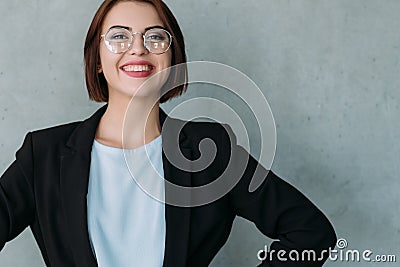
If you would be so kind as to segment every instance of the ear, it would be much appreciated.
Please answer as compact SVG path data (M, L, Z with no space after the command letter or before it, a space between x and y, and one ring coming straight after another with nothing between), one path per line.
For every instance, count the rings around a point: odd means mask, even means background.
M97 67L97 71L98 73L102 73L103 71L101 65L98 65Z

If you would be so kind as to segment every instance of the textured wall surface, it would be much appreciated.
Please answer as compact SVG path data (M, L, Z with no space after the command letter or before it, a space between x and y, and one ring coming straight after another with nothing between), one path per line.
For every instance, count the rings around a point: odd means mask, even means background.
M180 23L186 39L189 60L207 60L225 63L247 74L262 90L269 101L276 121L278 142L275 160L272 169L298 188L323 210L334 225L339 237L345 238L352 249L370 249L376 254L396 254L400 262L400 207L399 203L400 177L400 106L400 1L396 0L277 0L219 1L167 0ZM32 1L0 1L0 174L10 164L27 131L87 118L99 105L88 101L83 76L83 44L87 28L100 1L56 0L36 0ZM241 219L237 219L228 242L213 261L212 266L257 266L257 252L272 241L260 233L253 224ZM0 266L35 267L44 265L30 231L26 231L8 244L0 253ZM325 266L364 266L365 263L330 261ZM395 266L396 264L373 263L369 266ZM199 93L189 89L187 97Z

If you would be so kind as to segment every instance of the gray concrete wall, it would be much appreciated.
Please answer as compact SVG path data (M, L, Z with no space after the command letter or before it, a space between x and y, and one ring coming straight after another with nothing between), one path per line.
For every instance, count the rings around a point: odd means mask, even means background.
M285 179L296 186L324 211L334 225L339 237L347 239L350 249L370 249L376 254L396 254L400 262L400 208L398 195L400 172L399 162L400 146L399 94L400 80L400 0L305 0L191 1L167 0L180 23L186 37L189 60L207 60L225 63L246 73L262 90L268 99L276 119L278 142L275 160L272 169ZM83 77L82 50L85 35L93 14L101 1L55 0L37 0L33 1L0 1L0 169L2 173L11 162L27 131L46 127L84 118L90 115L99 105L88 101ZM272 241L260 234L253 224L241 219L237 219L228 242L214 260L211 266L257 266L257 252ZM0 266L44 266L30 231L25 231L0 252ZM364 263L336 262L330 261L325 266L364 266ZM395 266L396 264L372 263L368 266ZM199 94L194 90L189 90L187 97Z

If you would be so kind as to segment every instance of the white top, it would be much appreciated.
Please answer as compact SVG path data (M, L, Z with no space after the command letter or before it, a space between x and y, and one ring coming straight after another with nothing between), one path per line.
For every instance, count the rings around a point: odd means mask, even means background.
M92 147L88 194L87 195L87 210L89 235L93 252L96 257L99 267L108 267L112 266L125 267L139 266L158 267L162 266L164 256L166 228L164 203L157 200L142 190L131 174L142 174L141 179L160 179L149 166L143 163L147 157L160 176L164 177L162 158L162 140L161 135L148 144L134 149L125 150L104 145L95 140ZM164 193L164 186L158 189ZM135 170L131 170L132 165Z

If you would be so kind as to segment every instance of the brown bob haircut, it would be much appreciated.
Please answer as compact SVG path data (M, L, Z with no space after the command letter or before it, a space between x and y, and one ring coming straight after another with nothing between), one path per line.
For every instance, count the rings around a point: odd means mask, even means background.
M173 38L171 47L172 51L172 55L171 66L179 65L171 70L169 78L163 87L166 92L161 89L161 94L160 103L163 103L185 92L187 88L187 69L186 64L180 64L187 62L183 35L176 19L165 3L161 0L105 0L101 5L95 14L87 33L84 50L85 77L89 98L97 102L108 102L108 85L103 73L98 73L98 68L100 61L99 51L101 38L100 37L104 20L109 11L117 4L121 2L139 2L148 3L154 6L158 14L166 29L172 34Z

